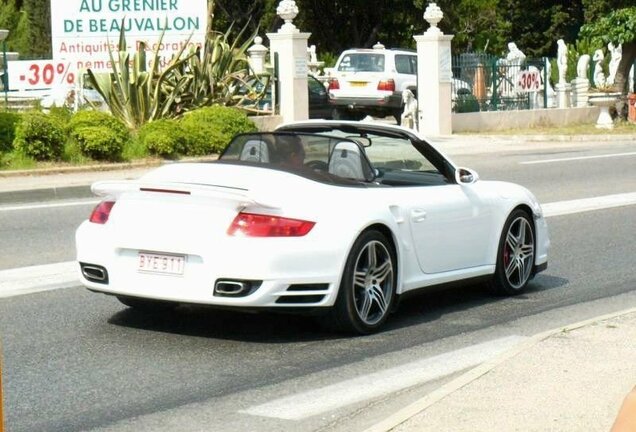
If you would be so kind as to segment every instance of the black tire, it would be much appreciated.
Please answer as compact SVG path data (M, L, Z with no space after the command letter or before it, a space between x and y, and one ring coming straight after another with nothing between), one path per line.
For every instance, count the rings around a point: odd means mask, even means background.
M117 299L123 304L133 309L145 312L150 312L154 313L159 312L164 312L172 310L176 308L178 304L171 302L157 300L145 299L135 297L121 296L117 296Z
M355 121L359 121L363 119L368 115L364 113L357 111L350 111L348 115L349 119Z
M332 113L332 120L346 120L357 121L361 120L366 117L366 114L362 112L349 110L345 108L333 108Z
M374 230L369 230L361 234L354 244L347 259L336 302L334 306L326 317L325 323L333 330L364 335L378 331L386 321L393 307L397 282L396 254L391 244L383 234Z
M332 111L332 119L335 120L348 120L347 113L347 111L342 109L337 108L333 108Z
M524 292L533 274L536 246L536 240L534 226L531 216L525 211L518 209L510 214L503 228L499 243L496 262L496 270L490 285L492 290L499 295L516 295Z
M402 109L397 109L393 111L393 117L395 118L397 125L401 125L401 119L403 111L403 107Z

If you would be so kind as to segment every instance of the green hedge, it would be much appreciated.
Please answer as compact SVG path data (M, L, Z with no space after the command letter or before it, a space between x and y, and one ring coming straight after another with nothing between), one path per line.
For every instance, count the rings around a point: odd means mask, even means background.
M116 161L121 160L124 147L130 140L130 133L126 126L120 121L108 113L90 110L76 112L71 118L67 128L70 137L76 141L82 154L96 160L101 160Z
M243 111L234 108L222 106L212 106L198 109L184 115L180 122L188 137L188 146L186 150L186 154L193 156L205 155L213 153L219 153L224 149L235 134L256 131L256 127Z
M187 133L178 121L169 119L163 119L144 124L140 129L138 135L139 142L147 149L150 154L157 155L166 158L175 158L180 155L186 153L188 146L189 138Z
M16 126L14 145L15 149L25 155L40 161L57 160L61 157L66 139L67 138L62 123L56 118L43 113L34 111L22 114L22 121Z
M76 128L73 133L73 137L76 141L82 154L96 160L118 161L122 159L122 154L125 145L128 141L128 137L106 126L83 126L85 127Z
M18 124L21 118L19 114L11 112L0 112L0 153L5 152L10 152L13 148L13 142L15 138L15 131Z

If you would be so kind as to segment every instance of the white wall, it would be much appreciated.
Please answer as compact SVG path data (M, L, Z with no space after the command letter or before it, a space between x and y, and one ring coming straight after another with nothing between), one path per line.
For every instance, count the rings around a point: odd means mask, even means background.
M515 129L526 129L534 127L566 126L576 124L595 124L599 114L599 107L585 107L581 108L571 108L561 109L555 108L543 109L463 113L452 113L452 128L454 133L461 132L482 132Z

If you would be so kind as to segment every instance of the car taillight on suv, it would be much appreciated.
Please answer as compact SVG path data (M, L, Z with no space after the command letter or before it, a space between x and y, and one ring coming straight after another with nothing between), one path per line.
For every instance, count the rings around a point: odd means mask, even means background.
M394 92L396 88L394 79L389 79L387 80L382 80L378 83L377 90L384 91L389 91Z
M328 90L339 90L340 88L339 82L338 80L334 78L329 81L329 85Z

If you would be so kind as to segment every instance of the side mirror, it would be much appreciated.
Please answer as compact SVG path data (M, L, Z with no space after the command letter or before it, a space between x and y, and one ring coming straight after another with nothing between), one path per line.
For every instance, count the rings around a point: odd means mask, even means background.
M473 170L466 168L460 167L455 170L455 179L457 183L461 185L465 185L474 184L479 178L478 173Z

